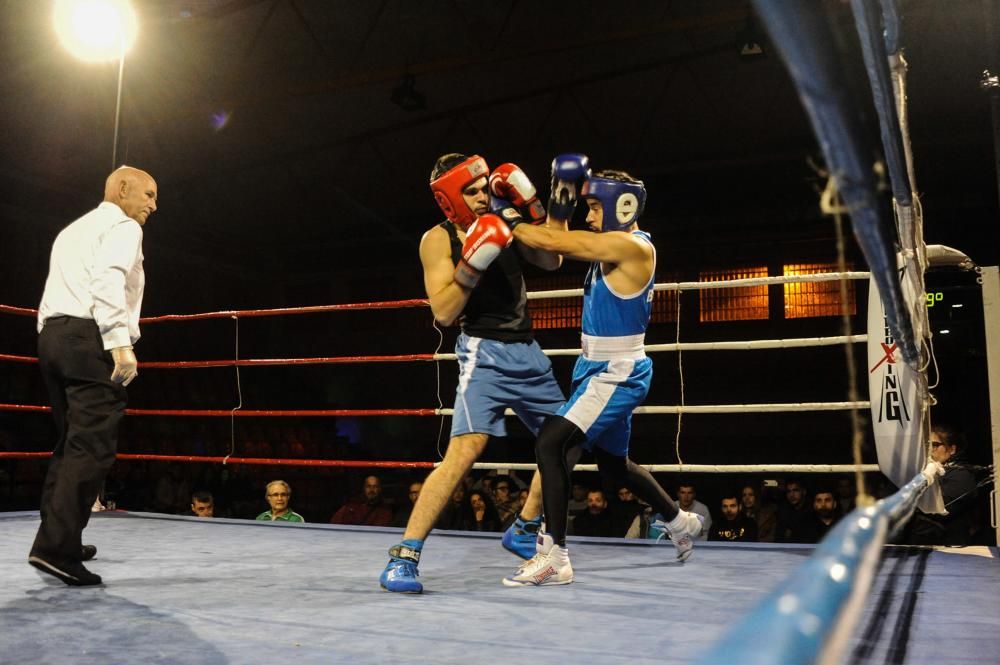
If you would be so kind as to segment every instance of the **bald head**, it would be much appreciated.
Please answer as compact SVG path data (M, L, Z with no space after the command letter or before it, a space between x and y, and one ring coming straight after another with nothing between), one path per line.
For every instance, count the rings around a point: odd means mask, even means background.
M110 173L105 184L104 201L116 204L131 218L142 225L157 208L157 184L149 173L133 167L123 166Z

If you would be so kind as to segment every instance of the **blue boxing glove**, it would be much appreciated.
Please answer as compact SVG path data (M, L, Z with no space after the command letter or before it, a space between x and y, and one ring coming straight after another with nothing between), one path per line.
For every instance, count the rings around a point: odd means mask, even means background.
M583 184L590 178L591 172L589 165L589 158L585 155L577 153L568 153L557 156L552 163L552 180L548 211L549 216L556 220L570 220L575 209Z
M525 221L524 217L520 212L510 201L491 195L489 209L491 213L498 216L506 223L510 230L513 230L516 225Z

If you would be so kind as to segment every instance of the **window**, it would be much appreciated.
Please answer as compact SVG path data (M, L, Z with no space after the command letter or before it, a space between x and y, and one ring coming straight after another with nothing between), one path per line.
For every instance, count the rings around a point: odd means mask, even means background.
M581 325L582 309L582 296L563 297L528 300L528 307L535 329L579 329ZM674 291L655 291L653 300L650 324L676 321L678 292ZM531 280L527 290L534 292L569 289L582 289L585 275L566 275ZM658 276L655 281L676 281L676 275L667 275L662 278Z
M538 330L542 329L573 328L579 329L582 315L582 296L577 296L528 300L528 310L532 318L534 328ZM527 287L531 292L568 289L580 289L583 285L583 277L579 275L572 276L559 276L540 279L533 279Z
M652 309L650 323L676 322L677 318L678 291L655 291L652 305ZM664 280L658 280L656 281L676 282L678 278L675 275L669 276Z
M700 291L700 322L738 321L743 320L765 320L769 318L768 286L764 284L759 286L707 289ZM758 266L737 269L702 271L699 276L699 282L711 282L740 279L768 277L767 266Z
M841 316L841 298L839 281L828 281L824 282L784 283L784 316L787 319L832 316ZM838 272L837 264L785 264L782 271L785 276ZM856 315L855 280L849 280L847 284L847 314ZM849 271L853 266L848 266Z

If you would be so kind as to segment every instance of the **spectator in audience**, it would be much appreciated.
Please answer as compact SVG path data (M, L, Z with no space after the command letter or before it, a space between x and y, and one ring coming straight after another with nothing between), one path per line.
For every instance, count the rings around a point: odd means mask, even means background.
M465 530L474 531L500 531L500 519L491 498L484 490L474 490L469 495L469 504L471 511Z
M157 481L153 498L155 511L170 514L181 514L185 512L192 492L191 482L186 476L181 464L176 462L168 464L164 472Z
M818 543L834 525L840 516L838 503L834 491L828 488L818 488L814 495L812 507L813 511L812 532L806 542Z
M413 508L424 484L419 481L415 481L409 484L407 503L398 509L393 518L392 526L401 527L405 527L408 521Z
M853 477L841 477L837 478L836 491L836 496L839 509L840 515L843 516L853 511L856 505L856 482Z
M459 483L453 491L449 501L444 508L435 524L435 528L449 530L464 530L471 520L471 509L466 498L471 489L467 489L467 483L463 481Z
M472 490L485 492L489 496L493 496L495 482L497 478L497 474L496 470L491 469L474 483L471 488Z
M382 496L381 480L376 476L370 475L365 478L362 495L351 500L337 511L330 519L330 524L355 525L388 526L392 524L392 513Z
M501 530L505 530L512 524L518 513L518 507L511 493L511 482L506 476L499 476L494 483L493 496L493 500L500 522Z
M610 504L613 534L617 537L625 537L634 521L644 511L647 506L639 501L629 488L620 486L617 490L617 500Z
M635 517L625 534L625 538L632 539L647 538L650 532L650 528L653 517L653 512L651 507L645 506L642 512Z
M515 512L519 514L521 510L524 506L526 502L529 495L529 489L523 488L518 491L516 502L516 510Z
M603 491L596 489L589 491L587 497L587 510L577 515L572 522L572 531L573 535L588 536L614 537L613 525L610 512L608 510L608 503Z
M945 465L945 474L938 479L947 515L932 515L917 511L908 526L908 539L909 544L963 546L969 544L973 527L972 517L977 486L976 476L965 464L966 441L964 435L952 425L942 424L933 425L930 438L932 460Z
M758 531L756 522L741 511L740 501L735 492L723 494L720 504L720 519L714 522L709 534L708 540L713 541L748 542L757 542Z
M570 520L578 514L587 510L587 502L588 486L578 482L572 484L571 492L571 496L568 504L569 508L569 514Z
M807 500L807 491L804 485L797 479L788 479L785 488L786 503L780 506L777 513L776 542L799 543L814 542L813 513Z
M270 510L265 511L256 517L256 521L271 521L304 522L303 517L289 508L290 499L292 492L289 484L282 480L275 480L268 483L266 487L265 498L270 506Z
M774 542L775 536L777 511L775 506L769 503L763 504L759 501L757 488L756 484L746 483L741 489L741 510L744 515L755 522L757 529L757 542Z
M220 504L227 507L230 515L237 518L249 518L255 516L259 505L258 480L252 476L253 470L250 465L236 464L226 464L220 474L220 480L216 494L220 499Z
M697 513L703 517L703 528L700 534L694 539L701 540L706 540L712 524L712 519L709 509L701 502L696 500L696 491L694 485L689 482L681 482L678 487L678 505L682 511ZM653 516L648 537L654 539L666 538L665 529L658 525L664 524L664 516L658 513Z
M214 498L211 492L204 490L197 490L191 496L191 512L194 516L204 518L214 518Z
M113 492L117 507L135 511L148 512L151 508L151 485L147 472L147 461L123 461L112 467L109 494Z

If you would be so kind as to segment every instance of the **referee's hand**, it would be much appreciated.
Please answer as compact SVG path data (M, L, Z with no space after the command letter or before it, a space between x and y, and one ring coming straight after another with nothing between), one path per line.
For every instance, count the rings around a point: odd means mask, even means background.
M111 349L111 353L115 364L114 370L111 376L112 381L127 386L137 375L137 360L132 346L124 346Z

